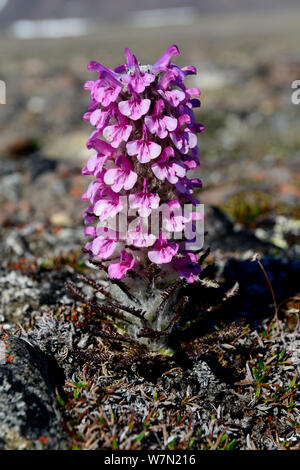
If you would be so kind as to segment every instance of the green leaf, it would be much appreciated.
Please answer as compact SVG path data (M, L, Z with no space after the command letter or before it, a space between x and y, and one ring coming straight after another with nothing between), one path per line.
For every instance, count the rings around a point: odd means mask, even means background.
M260 379L260 375L257 369L256 368L252 368L252 371L254 376L257 381L261 380Z
M263 370L264 368L264 364L262 358L259 358L259 362L258 360L260 370Z
M292 389L296 384L297 380L297 376L295 376L290 383L288 387L288 390Z
M176 443L176 436L172 441L168 446L168 447L170 450L174 450Z
M112 448L113 450L117 450L118 448L118 444L116 439L113 439L112 444Z
M192 439L190 442L189 446L189 450L193 450L194 448L195 443L195 439Z
M57 397L57 401L59 404L60 405L64 407L65 407L66 404L62 397L58 395Z
M79 397L80 395L80 389L78 388L74 390L73 395L73 396L76 401Z
M138 436L136 440L136 442L140 442L144 437L145 435L145 431L142 431Z
M227 450L233 450L236 444L236 439L233 439L232 441L227 444L226 449Z
M284 348L281 352L278 357L278 362L281 362L283 359L286 353L286 349Z

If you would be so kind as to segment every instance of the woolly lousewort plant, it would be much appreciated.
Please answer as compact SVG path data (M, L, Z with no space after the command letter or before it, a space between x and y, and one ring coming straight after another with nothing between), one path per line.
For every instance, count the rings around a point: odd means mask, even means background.
M201 279L201 262L205 257L200 255L203 242L203 216L199 202L194 195L194 190L201 187L201 180L187 176L189 172L199 166L199 152L197 146L197 134L205 129L195 121L193 109L200 106L200 92L198 88L188 88L184 83L186 76L196 74L196 69L192 66L178 67L172 63L172 58L180 53L176 45L167 49L154 65L141 65L129 49L125 49L126 63L112 70L96 62L89 63L88 69L98 74L97 80L85 82L84 88L90 92L91 99L84 117L95 128L87 142L87 148L94 151L82 171L83 175L94 177L81 199L90 202L84 213L85 235L91 237L85 246L92 263L106 272L106 277L97 282L81 274L81 280L94 287L98 294L97 302L89 301L90 306L113 321L115 338L140 342L154 351L165 347L173 331L193 324L192 314L197 318L199 311L195 302L195 294L203 283ZM83 293L72 282L67 287L77 297L83 300ZM103 326L102 336L110 337Z

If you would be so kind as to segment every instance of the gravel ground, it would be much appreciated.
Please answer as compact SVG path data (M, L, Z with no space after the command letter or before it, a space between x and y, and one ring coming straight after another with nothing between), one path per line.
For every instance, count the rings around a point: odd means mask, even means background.
M49 167L47 160L39 162L40 171L30 186L31 173L35 157L27 157L26 165L18 160L3 160L3 181L9 175L11 181L20 181L11 185L11 193L3 192L4 206L1 245L3 255L0 276L1 302L1 325L6 333L23 338L57 364L64 377L61 383L57 383L55 402L63 422L61 442L67 440L69 448L96 449L297 449L299 444L299 306L299 265L293 244L286 250L260 239L250 230L242 226L214 207L207 207L208 244L214 247L208 260L214 267L214 278L228 287L239 281L240 292L207 321L200 323L196 337L188 340L192 354L184 350L175 357L152 363L148 359L138 358L119 370L113 366L132 353L129 347L100 337L89 328L97 318L90 308L68 296L63 283L75 279L77 273L87 273L97 280L99 273L84 263L85 257L81 250L82 233L77 195L78 167L70 163L56 161ZM258 252L276 293L280 316L278 323L274 319L274 307L267 280L258 264L249 260ZM43 432L41 440L29 440L31 448L57 448L58 444ZM2 448L23 448L24 440L17 439L15 443L4 441ZM25 436L35 435L31 429Z

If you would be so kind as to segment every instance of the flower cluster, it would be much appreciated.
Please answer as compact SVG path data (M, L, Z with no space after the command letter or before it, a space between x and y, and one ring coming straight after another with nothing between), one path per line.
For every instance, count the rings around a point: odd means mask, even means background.
M177 274L191 283L200 273L200 267L195 254L187 249L184 240L176 240L175 233L182 231L187 223L193 223L197 218L196 212L191 212L188 218L181 209L184 203L197 205L198 201L193 196L194 188L202 186L198 178L189 179L186 173L199 165L197 142L197 133L203 131L203 126L195 122L193 108L200 106L200 91L196 88L187 88L183 83L186 76L197 72L193 66L179 67L171 63L172 58L180 53L176 45L167 49L154 65L140 65L129 49L125 49L126 63L112 70L96 62L89 63L88 69L98 73L98 80L85 82L84 88L90 91L91 100L84 116L95 128L87 143L87 148L95 150L81 173L95 177L82 197L90 203L84 214L86 236L91 236L92 240L85 245L91 256L108 263L108 274L111 278L122 279L130 269L140 273L147 264L153 263ZM149 233L149 218L164 203L169 209L169 217L163 218L159 233ZM124 235L117 226L112 227L109 221L128 209L130 210L130 224ZM126 196L128 204L123 203Z

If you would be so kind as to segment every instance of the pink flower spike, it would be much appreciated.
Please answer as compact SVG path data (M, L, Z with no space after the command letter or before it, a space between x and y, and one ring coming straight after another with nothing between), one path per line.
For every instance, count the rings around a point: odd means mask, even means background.
M111 264L108 268L108 273L111 279L112 278L119 279L123 278L126 274L128 270L132 269L134 267L135 261L134 257L129 253L124 250L123 249L120 253L120 262Z
M123 156L120 156L116 158L115 164L121 166L118 168L112 168L107 170L104 175L104 181L107 185L111 186L112 190L117 193L121 191L122 189L129 190L134 186L137 180L137 174L132 170L133 166L127 158Z
M129 156L136 156L140 163L147 163L151 160L156 158L160 155L161 151L161 147L159 144L152 142L148 140L147 133L145 125L143 125L143 132L142 139L135 141L131 141L127 143L126 148L127 152Z
M172 45L167 49L166 50L158 60L152 67L152 71L155 73L161 72L162 71L167 70L170 65L172 58L172 57L176 56L180 54L178 47L176 45Z
M90 62L87 69L95 71L96 79L85 82L84 89L89 90L90 102L83 118L92 124L94 131L88 139L87 148L94 150L82 170L82 174L93 176L93 180L83 194L82 199L87 200L89 206L84 212L85 235L93 238L86 245L89 255L101 259L112 278L121 279L131 267L140 277L147 268L145 264L153 262L166 269L172 280L172 273L191 282L196 279L199 267L191 249L191 245L186 228L204 229L199 220L200 201L196 198L196 188L201 186L200 180L187 178L188 171L198 168L200 155L197 145L197 135L205 129L196 122L194 108L200 105L200 90L186 83L186 76L197 73L194 66L179 67L172 62L179 53L178 47L172 44L153 65L141 65L134 54L126 47L124 62L112 70L97 62ZM193 205L188 214L183 209L186 202ZM159 270L162 276L166 275L165 269ZM107 230L115 230L118 225L118 232L112 233ZM152 230L147 230L151 219ZM161 209L157 218L157 208Z
M201 272L201 268L197 261L197 258L195 254L188 252L184 257L174 260L172 264L175 269L178 273L180 278L185 280L189 283L194 283L195 279Z
M123 115L128 117L135 121L139 119L148 112L151 102L149 99L142 99L134 92L132 92L132 97L130 100L124 101L119 102L118 105L120 111Z
M144 186L143 191L136 194L129 195L129 202L130 208L134 209L138 209L138 212L141 217L148 217L151 213L152 209L157 209L159 205L159 201L160 199L158 195L150 193L147 189L147 180L145 177L144 182Z
M148 256L151 261L156 264L163 264L171 262L173 257L178 253L179 245L173 242L169 243L165 234L163 232L159 238L156 242L152 250L148 252Z
M175 161L169 162L170 158L174 157L174 149L169 146L164 149L162 153L158 159L151 167L153 172L158 179L162 181L168 180L172 184L176 184L180 178L185 177L186 171L184 165Z

